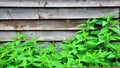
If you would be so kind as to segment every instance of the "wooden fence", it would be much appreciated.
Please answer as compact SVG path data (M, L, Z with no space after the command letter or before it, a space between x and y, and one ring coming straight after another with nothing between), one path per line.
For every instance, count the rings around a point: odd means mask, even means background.
M12 41L11 38L13 37L19 32L27 34L29 37L30 38L40 36L39 41L60 41L74 36L75 32L82 28L75 27L79 24L82 23L84 23L85 20L89 18L97 18L100 16L102 16L108 14L117 14L116 18L119 19L120 17L120 0L0 0L0 39L3 41Z

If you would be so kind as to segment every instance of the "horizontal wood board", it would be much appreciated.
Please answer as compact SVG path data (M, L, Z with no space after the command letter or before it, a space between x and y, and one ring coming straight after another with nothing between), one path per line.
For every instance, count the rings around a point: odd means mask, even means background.
M78 29L77 25L78 25L85 22L85 20L35 20L29 21L31 20L27 20L23 21L0 21L0 30L78 30L82 28L79 27Z
M0 0L0 7L119 7L120 5L120 0Z
M116 18L120 17L119 16L119 8L0 8L0 20L4 19L3 20L17 19L21 20L19 19L79 19L94 18L100 18L98 17L103 16L107 14L117 14Z
M32 39L34 37L39 37L38 41L58 41L65 40L69 38L71 38L75 35L76 31L0 31L0 40L3 41L13 41L12 38L15 37L18 32L25 34L29 37L23 40Z

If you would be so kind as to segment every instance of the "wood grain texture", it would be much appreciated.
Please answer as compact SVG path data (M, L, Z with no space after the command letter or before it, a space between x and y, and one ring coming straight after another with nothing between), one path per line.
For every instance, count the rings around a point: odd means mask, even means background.
M85 20L35 20L29 21L31 20L27 20L23 21L0 21L0 30L78 30L82 28L78 28L77 25L78 25L85 22Z
M97 18L104 15L109 14L117 14L116 18L120 17L119 16L119 8L0 8L0 19L8 20L11 19L20 19L18 20L23 19L80 19L93 18Z
M120 0L0 0L0 40L5 41L14 41L10 38L13 38L18 32L23 33L28 35L28 38L25 39L31 39L32 37L36 37L40 36L39 41L60 41L65 40L71 38L75 35L75 32L82 28L77 28L76 26L81 23L84 23L84 20L81 19L96 18L98 18L107 14L117 14L116 18L118 18L120 17L119 13L120 13L119 9L120 5Z
M120 0L0 0L0 7L119 7L120 5Z
M0 31L0 40L3 41L13 41L11 38L15 37L18 32L22 33L25 34L27 34L28 38L26 38L26 39L30 39L34 37L41 37L37 40L40 41L60 41L68 39L73 37L74 36L76 31L17 31L17 32L15 31ZM24 39L24 40L25 40L25 39Z

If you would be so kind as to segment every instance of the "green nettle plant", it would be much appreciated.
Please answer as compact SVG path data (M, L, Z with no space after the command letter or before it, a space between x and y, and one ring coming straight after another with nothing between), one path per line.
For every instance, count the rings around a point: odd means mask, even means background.
M86 21L87 22L79 25L77 26L82 26L83 28L82 30L78 31L74 38L71 40L65 41L65 43L61 46L63 49L61 53L62 57L63 55L62 59L65 59L62 61L65 66L69 67L76 66L74 67L91 66L120 66L120 28L118 26L120 23L118 20L114 20L115 15L111 15L110 17L109 15L105 17L101 17L100 19L90 19ZM99 28L95 28L96 25Z
M64 41L63 42L61 45L54 47L54 44L43 42L39 43L37 38L34 38L30 40L22 41L22 39L28 37L24 34L22 34L18 33L16 37L14 42L7 42L0 46L0 68L54 68L65 67L63 68L70 67L88 67L95 66L93 67L116 66L120 66L120 30L118 26L120 23L118 20L112 19L116 16L114 15L109 15L105 17L101 17L100 19L89 19L84 23L77 26L83 27L83 29L78 31L75 36L71 39ZM41 46L43 45L48 45L45 47Z

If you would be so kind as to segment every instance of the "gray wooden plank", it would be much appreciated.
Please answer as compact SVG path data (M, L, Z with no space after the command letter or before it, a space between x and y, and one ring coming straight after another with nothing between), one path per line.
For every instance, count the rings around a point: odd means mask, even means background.
M73 37L76 31L18 31L21 33L27 34L28 38L25 38L24 40L33 38L34 37L41 37L37 40L40 41L60 41L68 39ZM13 41L11 38L15 37L17 33L16 31L0 31L0 40L3 41Z
M81 23L84 23L86 21L84 20L34 20L32 21L27 20L23 21L0 21L0 30L78 30L82 28L78 28L77 25Z
M0 0L0 7L116 7L120 6L120 0L84 0L86 1L82 0Z
M5 20L12 19L78 19L93 18L99 18L97 17L102 16L108 14L117 14L117 17L116 18L120 17L119 16L119 8L0 8L0 19L7 19Z

